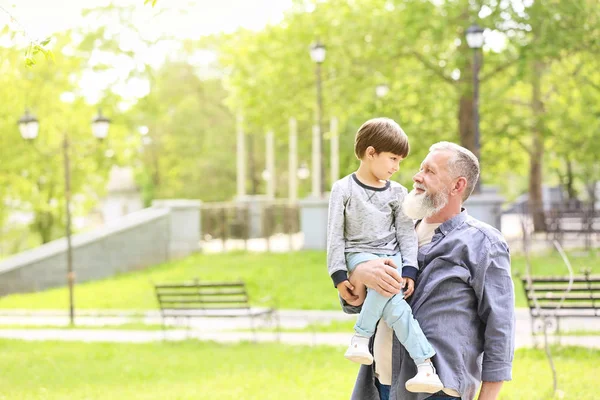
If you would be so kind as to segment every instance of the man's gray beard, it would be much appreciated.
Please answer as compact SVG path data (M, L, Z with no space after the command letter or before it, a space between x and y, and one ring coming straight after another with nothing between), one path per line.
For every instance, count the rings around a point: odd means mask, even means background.
M415 188L412 191L408 193L404 200L402 207L405 214L410 218L415 220L419 220L433 216L446 206L448 202L448 196L445 192L441 191L432 195L426 192L417 195Z

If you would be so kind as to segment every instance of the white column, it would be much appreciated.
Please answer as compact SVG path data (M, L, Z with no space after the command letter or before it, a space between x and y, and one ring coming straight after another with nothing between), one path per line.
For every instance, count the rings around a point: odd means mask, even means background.
M298 168L297 153L297 123L295 118L290 118L289 123L289 155L288 176L289 174L288 183L288 198L290 203L296 202L297 198L297 172Z
M245 136L243 129L243 117L241 113L238 113L237 118L236 129L237 169L236 179L237 187L237 197L240 198L244 197L246 193L245 185L246 181L246 177Z
M330 172L331 174L331 185L339 179L339 142L338 125L338 121L336 117L332 117L330 124L331 143L330 144L331 156L330 154L331 168Z
M274 135L273 131L268 131L266 135L266 169L268 173L267 186L267 197L271 199L275 197L275 179L276 181L275 172L275 164L274 141Z
M312 169L311 173L312 179L312 196L316 198L321 196L320 190L321 182L321 173L320 156L321 152L320 133L320 129L318 125L314 125L312 131Z

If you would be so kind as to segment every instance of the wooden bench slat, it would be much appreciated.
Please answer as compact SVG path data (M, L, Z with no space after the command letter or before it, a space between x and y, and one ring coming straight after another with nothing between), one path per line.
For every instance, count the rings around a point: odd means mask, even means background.
M586 310L593 309L591 305L581 305L565 304L563 303L560 307L559 309L570 310ZM554 303L550 304L540 304L538 308L548 310L551 309L557 309L559 303Z
M168 307L163 309L165 310L163 311L190 311L195 310L193 311L214 310L242 310L250 309L250 307L217 307L219 308L203 307L200 308L196 307ZM198 313L199 314L193 314L197 316L202 316L202 314Z
M565 276L558 277L556 276L536 276L532 278L532 282L537 283L535 282L542 283L540 282L548 283L557 282L559 283L564 282L569 283L569 277ZM600 283L600 275L591 275L587 276L573 276L573 282L577 282L581 283L585 282ZM520 279L525 283L527 283L527 279L524 277Z
M545 287L539 286L533 288L533 292L537 293L544 292L565 292L568 287ZM589 288L575 287L571 288L568 292L585 292L596 291L600 291L600 286ZM532 291L530 287L526 287L525 290L528 292Z
M181 301L173 300L167 300L163 301L163 304L219 304L247 304L246 299L230 300L222 299L224 300L212 300L208 301L204 300L179 300Z
M554 300L552 301L560 300L572 302L581 301L600 301L600 295L588 294L572 294L570 293L566 295L559 293L552 296L545 295L543 296L538 296L534 297L539 301L547 301ZM533 300L534 298L528 295L528 300Z
M207 287L205 288L224 287L241 287L245 288L245 284L242 282L216 282L204 283L198 282L200 283L193 283L171 284L156 284L155 288L159 289L164 288L202 288Z
M222 291L205 291L183 292L175 292L171 291L167 292L157 292L157 295L162 297L175 296L219 296L224 295L222 296L229 295L245 295L248 293L244 290L224 290Z

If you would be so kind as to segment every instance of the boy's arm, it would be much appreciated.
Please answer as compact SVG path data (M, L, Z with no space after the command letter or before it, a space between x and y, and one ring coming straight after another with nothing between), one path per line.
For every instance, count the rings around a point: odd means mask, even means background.
M329 200L327 235L327 261L328 271L335 287L340 283L348 279L347 269L345 259L345 245L344 232L345 222L344 220L345 196L342 185L339 180L333 185Z
M414 227L413 220L408 217L404 212L402 206L404 199L408 192L406 188L400 187L402 193L399 193L398 204L394 211L394 216L396 235L403 261L402 273L402 277L410 278L414 281L416 280L418 269L417 257L418 247L418 242Z

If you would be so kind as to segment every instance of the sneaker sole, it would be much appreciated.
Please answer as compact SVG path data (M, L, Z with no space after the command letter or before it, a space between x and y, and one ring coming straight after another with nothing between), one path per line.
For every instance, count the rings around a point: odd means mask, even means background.
M363 354L355 354L347 353L343 356L353 362L365 365L371 365L373 362L373 357L369 354L368 356Z
M428 383L408 384L408 382L405 386L406 388L409 392L418 393L435 393L443 389L443 385L441 384L432 383L426 384Z

